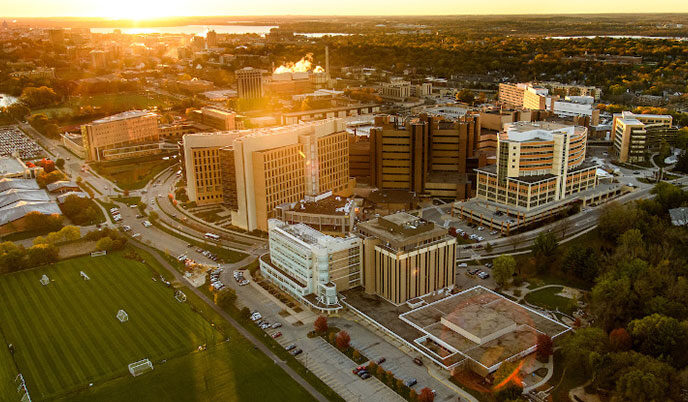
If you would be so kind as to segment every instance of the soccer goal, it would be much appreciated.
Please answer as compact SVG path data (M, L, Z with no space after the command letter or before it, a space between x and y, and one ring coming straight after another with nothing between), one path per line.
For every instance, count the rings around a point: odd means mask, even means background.
M186 302L187 298L184 292L180 291L182 290L177 290L175 293L175 299L179 302L181 303Z
M128 315L125 311L120 309L117 314L116 317L119 321L123 323L127 321L128 321Z
M48 276L44 274L41 278L40 281L41 284L45 286L49 284L50 282L50 280Z
M145 359L129 364L128 367L130 373L134 377L154 369L152 362L148 359Z

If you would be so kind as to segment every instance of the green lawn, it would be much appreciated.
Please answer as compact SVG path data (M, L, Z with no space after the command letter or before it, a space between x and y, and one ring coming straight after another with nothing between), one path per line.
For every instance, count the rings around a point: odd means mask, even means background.
M558 308L560 311L569 314L573 311L572 299L571 299L557 295L564 287L551 287L528 293L525 297L525 300L530 303L547 309L554 310Z
M92 166L97 174L117 184L117 186L125 190L133 190L142 188L159 173L178 161L176 159L162 160L162 156L152 156L150 157L113 162L95 163Z
M93 120L93 118L89 117L85 119L71 118L72 114L81 107L86 106L99 107L108 113L114 114L123 111L133 109L150 109L154 107L165 109L175 104L172 98L152 93L148 95L141 93L115 93L111 94L101 94L90 96L79 96L73 97L67 102L49 108L37 109L33 110L32 113L42 113L47 115L48 117L63 120L65 124L73 124Z
M220 325L221 317L208 316L206 305L176 302L173 297L173 290L151 280L154 271L147 265L125 258L120 253L102 257L84 257L67 260L50 266L0 277L0 294L3 299L3 307L0 311L0 326L7 342L16 345L15 360L26 381L33 400L161 400L196 400L200 401L249 399L252 394L267 400L312 400L309 394L278 368L266 356L250 347L250 343L228 325ZM147 357L155 364L155 370L135 378L128 373L127 364ZM7 358L0 356L0 373L5 377L14 370ZM129 314L129 321L121 324L114 316L120 308ZM45 273L53 280L48 286L42 286L38 279ZM87 282L78 275L82 269L92 278ZM208 344L208 351L195 351L200 344Z
M14 380L18 373L15 365L6 343L5 341L0 347L0 394L3 398L12 395L16 392L16 387L14 384ZM17 397L10 400L19 400Z

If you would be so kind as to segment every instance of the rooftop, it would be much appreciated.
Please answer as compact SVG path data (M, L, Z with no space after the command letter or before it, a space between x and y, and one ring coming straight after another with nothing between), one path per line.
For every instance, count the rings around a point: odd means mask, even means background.
M349 198L331 195L331 196L316 201L304 200L292 203L288 203L278 206L278 208L304 213L328 215L344 215L349 214L354 206L354 200Z
M555 135L567 134L568 135L573 135L578 131L575 126L545 121L531 122L520 121L518 122L504 124L505 130L499 139L517 142L527 142L552 141Z
M363 232L364 234L373 236L389 244L389 246L399 249L407 246L412 245L436 238L441 238L447 235L447 230L437 226L433 222L428 222L416 216L403 212L399 212L394 214L377 218L364 222L358 224L359 231Z
M477 286L401 314L400 319L424 334L414 342L419 343L427 337L448 351L445 355L437 358L443 360L456 354L466 357L489 369L495 369L498 364L515 355L535 347L537 334L544 333L551 337L558 336L571 329L570 328L537 312L510 300L501 295L481 286ZM447 359L454 364L461 359Z
M26 171L26 167L23 162L19 158L11 157L0 157L0 175L15 174L22 173Z
M129 119L142 117L147 116L158 116L154 113L150 112L146 110L130 110L124 112L106 117L99 119L93 121L92 124L98 124L107 123L115 121L125 120Z

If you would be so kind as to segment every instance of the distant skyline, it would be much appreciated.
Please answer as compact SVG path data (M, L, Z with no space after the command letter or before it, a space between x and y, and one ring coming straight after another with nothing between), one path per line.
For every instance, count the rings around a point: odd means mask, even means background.
M234 1L220 0L118 0L114 1L90 0L26 0L22 1L3 1L0 5L0 17L96 17L139 20L180 16L222 16L307 15L425 15L553 14L642 13L688 13L688 0L661 0L652 2L636 0L610 0L603 2L590 0L545 2L533 0L526 0L515 2L508 0L487 0L483 1L447 0L414 1L408 0L386 0L380 1L352 0L333 1L291 0L287 1L273 0Z

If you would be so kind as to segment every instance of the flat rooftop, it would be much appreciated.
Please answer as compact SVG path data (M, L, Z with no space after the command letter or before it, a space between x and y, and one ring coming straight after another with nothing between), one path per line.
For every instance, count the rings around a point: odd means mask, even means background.
M0 157L0 175L22 173L26 170L26 166L24 164L20 159L12 157Z
M447 235L447 230L413 215L403 212L397 213L377 218L364 222L358 224L358 230L367 235L371 235L385 242L389 243L389 246L398 249L431 239L440 238Z
M146 116L148 115L155 116L155 113L150 112L146 110L130 110L124 112L106 117L99 119L93 121L92 124L99 124L111 122L116 121L124 120Z
M529 350L535 346L538 333L542 333L554 338L571 329L569 327L508 299L501 295L481 286L477 286L401 314L399 318L425 335L413 340L418 344L428 345L428 338L432 344L440 345L444 351L441 355L431 351L438 348L427 349L436 354L438 359L454 363L461 360L458 356L450 357L455 354L471 359L488 369L519 353ZM453 328L451 324L456 324L472 338L488 339L482 343L476 342Z
M553 140L554 135L566 134L573 135L580 130L585 130L581 127L577 131L577 127L573 126L554 122L544 121L530 122L521 121L517 122L504 124L505 131L500 138L504 140L519 142L530 142L549 141Z
M354 200L349 198L332 195L326 198L316 201L303 200L293 203L283 204L277 207L289 211L312 214L331 215L348 215L354 207Z

